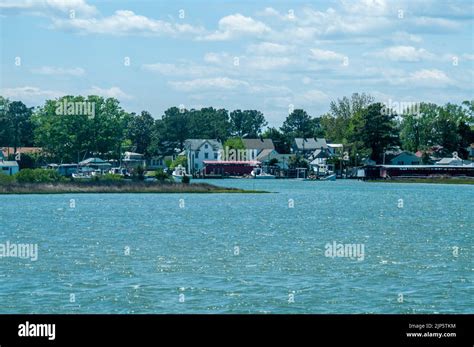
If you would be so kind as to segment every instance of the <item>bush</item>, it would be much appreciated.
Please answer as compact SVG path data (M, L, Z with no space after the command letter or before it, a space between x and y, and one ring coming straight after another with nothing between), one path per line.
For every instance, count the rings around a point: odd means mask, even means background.
M182 183L185 184L189 184L190 182L190 177L186 175L182 176Z
M101 176L100 175L100 180L103 181L119 181L123 180L123 177L121 175L117 174L110 174L108 173Z
M54 170L42 169L24 169L15 174L14 176L17 182L22 183L47 183L63 181L64 179L58 172Z
M7 175L0 173L0 185L7 185L13 183L15 180L14 176Z
M155 176L160 182L164 182L170 179L170 175L162 170L163 169L159 169L155 172Z

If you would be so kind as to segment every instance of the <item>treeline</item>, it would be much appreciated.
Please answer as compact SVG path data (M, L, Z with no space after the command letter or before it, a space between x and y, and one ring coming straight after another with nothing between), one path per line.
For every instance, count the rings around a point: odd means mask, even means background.
M187 138L202 138L217 139L223 142L237 138L272 138L278 153L289 153L294 137L324 137L332 143L343 143L350 156L368 157L379 162L384 151L397 147L410 151L427 150L434 146L442 146L447 155L456 150L462 158L467 156L466 148L474 141L474 100L466 101L459 105L449 103L441 106L430 103L419 103L416 112L396 112L375 101L369 94L356 94L331 102L329 113L316 117L309 116L303 109L296 109L289 114L280 128L267 128L268 124L263 114L256 110L237 110L231 111L209 107L200 109L168 108L160 118L155 119L147 110L137 114L124 111L117 99L94 96L66 96L57 100L47 100L42 107L27 107L22 101L11 101L0 96L0 147L42 147L45 154L35 160L60 163L75 162L89 156L99 156L104 159L116 159L126 150L142 153L147 157L172 154L175 149L182 149ZM73 108L84 103L93 106L93 113L87 112L88 107Z

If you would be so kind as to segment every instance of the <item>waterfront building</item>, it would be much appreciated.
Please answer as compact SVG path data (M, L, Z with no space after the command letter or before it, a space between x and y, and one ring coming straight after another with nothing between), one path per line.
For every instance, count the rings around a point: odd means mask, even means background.
M0 158L0 174L5 174L10 176L15 174L19 171L19 167L17 162L15 161L4 161L4 160Z
M186 157L187 161L187 173L192 174L198 173L203 169L205 165L204 161L216 161L220 159L220 153L223 147L220 141L213 139L187 139L184 144Z

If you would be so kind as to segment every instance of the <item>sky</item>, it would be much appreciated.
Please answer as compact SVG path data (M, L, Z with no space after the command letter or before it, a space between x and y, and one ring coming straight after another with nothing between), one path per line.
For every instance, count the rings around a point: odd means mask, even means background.
M448 102L458 103L474 97L474 1L428 0L235 1L212 0L172 1L0 0L0 95L33 106L43 105L45 100L67 95L99 95L118 98L126 111L138 113L146 109L156 118L161 117L166 109L173 106L197 108L210 106L229 109L256 109L263 112L270 126L280 126L290 110L303 107L311 116L319 116L327 112L331 101L356 92L370 94L383 103L428 101L440 104Z

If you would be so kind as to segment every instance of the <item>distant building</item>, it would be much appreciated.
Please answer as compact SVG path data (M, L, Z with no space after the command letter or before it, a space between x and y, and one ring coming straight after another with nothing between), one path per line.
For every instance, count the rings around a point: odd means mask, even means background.
M106 171L110 169L112 166L112 164L103 160L100 158L89 158L79 163L80 167L89 167L96 170Z
M474 143L473 143L468 147L466 149L468 154L468 158L473 158L474 160Z
M458 157L453 157L455 158L443 158L435 163L437 164L435 165L441 165L456 166L460 166L470 164L470 161L464 160Z
M146 161L145 163L144 155L139 153L129 152L125 152L122 159L122 166L129 169L134 169L140 166L145 168Z
M276 150L273 142L272 139L263 139L257 138L259 139L242 139L242 141L246 149L250 151L254 151L258 157L264 150L266 154L270 153L272 150ZM248 158L251 160L255 160L257 158Z
M187 139L184 144L187 161L187 172L191 174L196 173L200 171L204 168L204 161L216 161L220 159L219 156L222 149L222 144L218 140L212 139Z
M19 167L17 162L15 161L5 161L2 159L0 159L0 174L10 175L9 176L16 174L19 170Z
M308 157L312 154L317 150L328 150L328 146L324 138L316 138L318 139L310 138L295 138L292 147L293 153L299 154Z
M276 166L282 170L287 170L289 169L289 165L290 159L295 155L291 154L282 154L278 153L275 149L263 149L257 157L257 161L261 162L263 166L268 166L273 159L273 162L278 161L273 165Z
M7 160L9 155L19 155L18 161L19 160L21 160L21 155L24 154L30 154L28 155L35 154L43 152L41 147L18 147L17 146L16 151L14 147L3 147L1 148L0 149L0 157L3 156Z
M415 154L411 152L407 151L402 151L402 152L390 154L386 154L385 159L385 163L391 165L420 165L422 161L422 159Z

